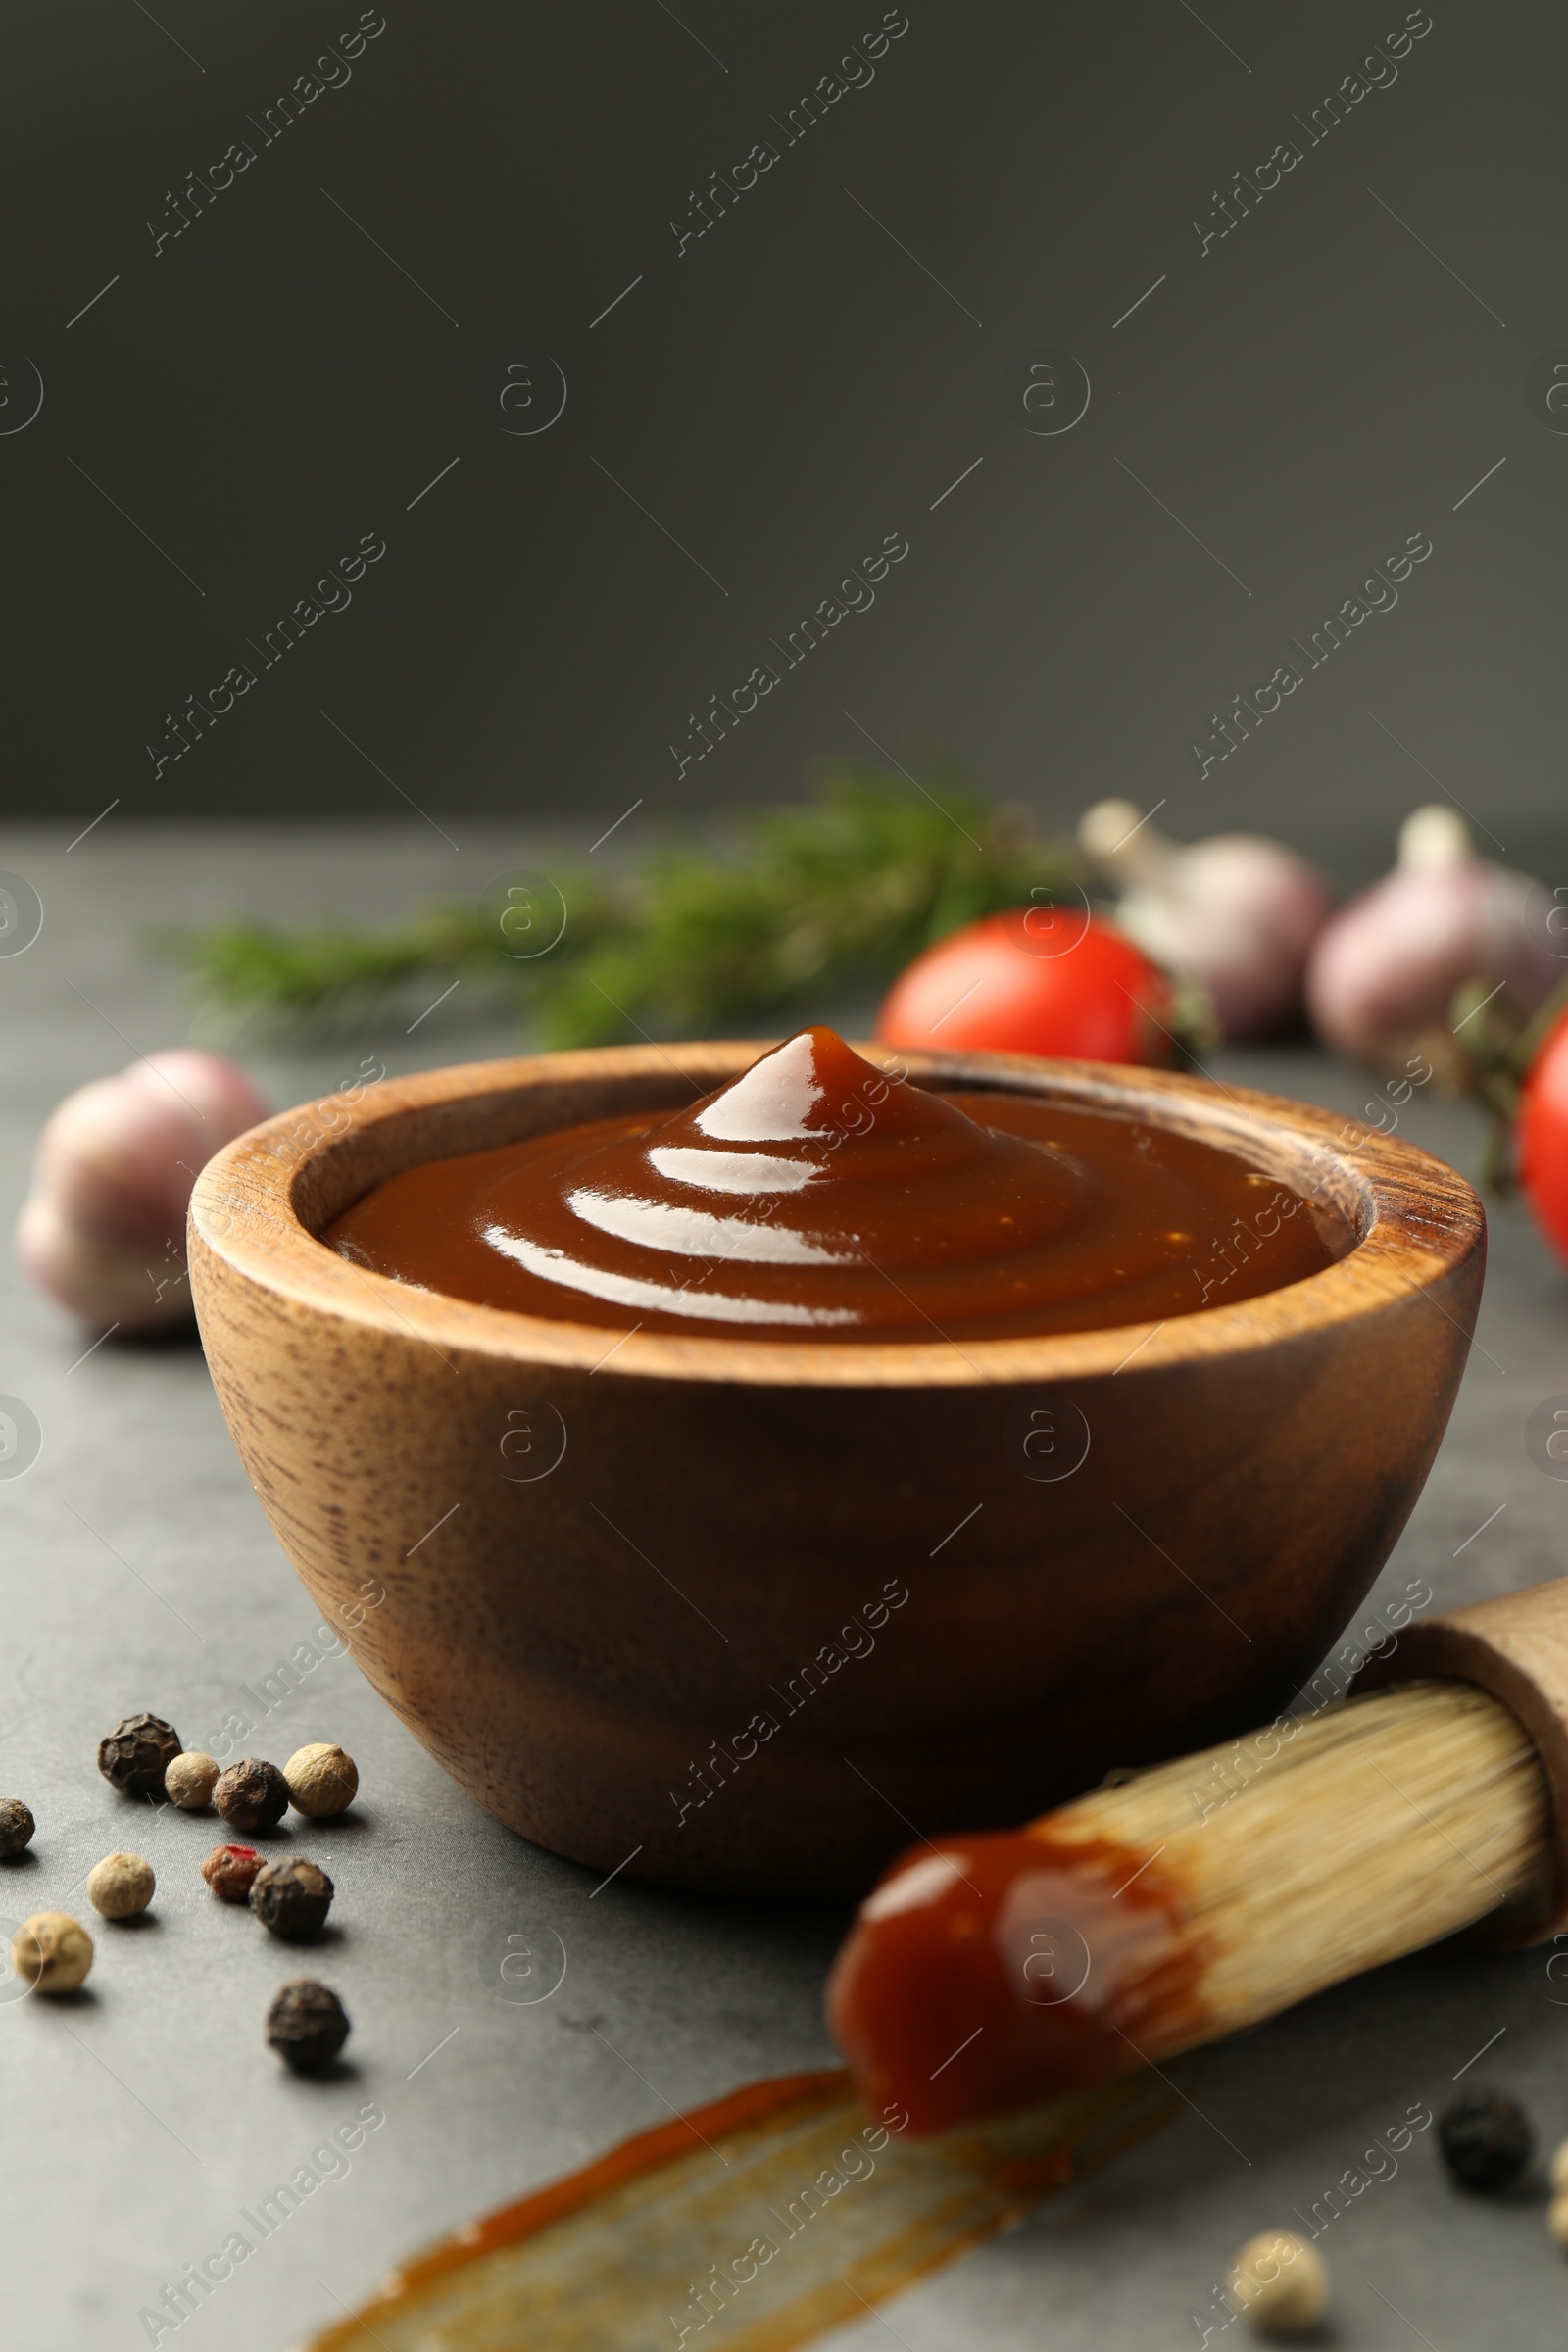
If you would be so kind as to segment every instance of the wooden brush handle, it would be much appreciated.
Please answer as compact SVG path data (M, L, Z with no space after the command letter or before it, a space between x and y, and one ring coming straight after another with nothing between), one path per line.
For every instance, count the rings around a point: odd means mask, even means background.
M1552 1809L1548 1832L1553 1866L1549 1893L1544 1899L1500 1913L1485 1940L1504 1948L1544 1940L1568 1928L1568 1581L1565 1577L1471 1605L1405 1629L1388 1652L1370 1662L1354 1684L1355 1695L1417 1678L1442 1677L1472 1683L1498 1699L1527 1731L1544 1770Z

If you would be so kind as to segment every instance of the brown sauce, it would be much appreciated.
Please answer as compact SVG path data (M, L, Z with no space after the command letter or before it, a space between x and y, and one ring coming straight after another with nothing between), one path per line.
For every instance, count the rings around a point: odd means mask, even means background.
M489 1151L424 1163L384 1182L327 1228L322 1240L360 1265L427 1290L504 1309L612 1328L805 1341L891 1341L1030 1336L1167 1319L1281 1288L1322 1270L1354 1245L1349 1222L1233 1155L1157 1125L999 1092L935 1095L867 1063L831 1031L815 1027L785 1042L721 1090L675 1115L624 1114Z
M572 2174L476 2220L425 2254L401 2267L387 2292L389 2296L406 2295L476 2258L521 2242L589 2206L615 2189L678 2158L784 2115L793 2119L841 2101L850 2087L848 2072L835 2067L760 2080L634 2135Z
M372 2340L389 2352L483 2352L524 2343L534 2352L700 2344L789 2352L846 2325L1018 2220L1042 2198L1090 2176L1180 2114L1179 2097L1155 2081L1119 2084L933 2148L912 2146L902 2108L865 2109L842 2069L759 2082L637 2134L576 2172L477 2220L399 2269L364 2306L311 2338L311 2352L362 2352ZM876 2178L873 2206L860 2183Z
M1146 2045L1195 2006L1203 1957L1189 1935L1179 1894L1149 1855L1105 1840L1054 1838L1043 1828L940 1840L904 1855L864 1904L833 1969L827 1995L829 2025L867 2105L898 2099L918 2134L941 2131L1100 2085L1158 2053Z

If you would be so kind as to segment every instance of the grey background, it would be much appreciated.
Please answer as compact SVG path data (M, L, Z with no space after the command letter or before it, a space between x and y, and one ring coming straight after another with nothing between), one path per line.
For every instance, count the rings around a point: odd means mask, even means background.
M1312 111L1407 14L1389 7L920 6L862 87L788 147L774 125L883 13L804 0L789 5L397 6L351 72L268 147L252 125L357 9L71 2L7 16L0 138L11 198L3 330L16 417L42 371L43 411L0 445L9 654L2 805L14 814L224 817L407 814L392 784L431 810L639 818L792 795L811 759L879 742L906 761L937 746L1060 824L1106 789L1160 800L1177 831L1266 822L1354 880L1379 868L1399 816L1440 779L1526 864L1561 857L1556 798L1565 442L1528 410L1531 362L1568 342L1560 264L1564 16L1545 5L1442 5L1396 74L1311 145ZM1416 530L1435 554L1250 744L1201 781L1190 742ZM193 751L153 779L167 713L211 685L368 530L388 555ZM669 745L895 529L911 556L682 782ZM1024 430L1014 363L1043 345L1075 353L1093 384L1089 414L1055 439ZM781 159L702 239L676 251L693 193L771 136ZM1224 240L1200 246L1219 193L1292 137L1303 160ZM566 410L550 431L510 439L499 398L508 365L531 363L542 415L551 354L565 377ZM172 194L243 136L258 160L154 258Z
M152 1920L123 1930L97 1921L98 1963L79 2000L0 1999L0 2205L7 2236L4 2341L95 2352L146 2343L136 2315L370 2097L386 2124L169 2342L279 2352L368 2290L401 2255L681 2109L762 2075L831 2061L818 2005L842 1915L699 1900L596 1878L509 1835L461 1795L340 1656L263 1721L253 1745L281 1759L310 1738L340 1739L362 1765L363 1802L308 1840L339 1885L330 1944L308 1962L340 1988L355 2025L350 2071L316 2086L286 2078L260 2039L268 1997L301 1963L206 1891L195 1872L217 1827L118 1799L93 1768L95 1741L121 1713L147 1705L205 1740L318 1622L246 1485L195 1346L101 1347L27 1290L9 1259L0 1268L0 1392L24 1397L43 1424L43 1451L24 1478L0 1481L0 1792L25 1795L40 1825L28 1858L0 1868L0 1918L82 1904L81 1879L104 1850L139 1846L161 1878ZM1304 2211L1415 2101L1440 2107L1466 2066L1528 2099L1545 2151L1568 2132L1568 1986L1544 1950L1488 1958L1449 1946L1343 1986L1209 2055L1180 2122L1094 2183L887 2308L909 2352L1189 2348L1226 2260L1245 2236ZM0 863L28 872L45 900L45 929L25 955L0 960L0 1221L21 1201L36 1130L63 1089L181 1033L186 1013L162 973L137 958L132 922L357 892L377 910L428 886L446 851L418 826L374 848L357 830L170 834L65 854L42 830L0 829ZM1539 1472L1524 1447L1532 1409L1564 1387L1568 1283L1514 1203L1497 1205L1477 1345L1434 1473L1365 1612L1423 1578L1446 1606L1561 1571L1568 1485ZM1500 2204L1463 2198L1445 2186L1429 2132L1324 2235L1339 2310L1331 2341L1364 2352L1560 2343L1563 2261L1544 2233L1543 2177ZM394 1072L506 1048L505 1029L457 1021L449 1007L414 1034L351 1032L308 1056L251 1058L278 1102L332 1086L372 1053ZM1218 1074L1360 1110L1367 1086L1303 1047L1222 1054ZM564 1944L565 1981L534 2007L499 2000L482 1974L497 1937ZM1402 1131L1472 1170L1481 1139L1471 1111L1416 1095ZM889 2338L871 2316L834 2339L866 2352Z

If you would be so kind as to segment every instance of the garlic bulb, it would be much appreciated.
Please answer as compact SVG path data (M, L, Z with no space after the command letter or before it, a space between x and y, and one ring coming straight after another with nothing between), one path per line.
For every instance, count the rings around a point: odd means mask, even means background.
M176 1049L143 1058L116 1076L92 1082L66 1098L47 1122L36 1150L32 1189L19 1218L15 1241L24 1269L40 1288L91 1324L134 1334L177 1325L191 1316L184 1258L184 1216L197 1172L214 1152L267 1115L267 1106L238 1066L204 1051Z
M1376 1068L1399 1067L1413 1046L1429 1032L1448 1032L1453 995L1467 981L1505 983L1516 1011L1530 1014L1568 972L1568 962L1553 947L1549 917L1554 910L1540 883L1477 856L1466 822L1454 808L1442 805L1415 809L1401 828L1396 868L1332 918L1313 948L1307 975L1307 1003L1314 1025L1324 1042Z
M1130 802L1110 799L1088 809L1078 827L1079 846L1120 893L1116 923L1158 962L1200 981L1211 998L1223 1034L1234 1039L1261 1036L1285 1021L1298 1007L1306 955L1333 905L1326 884L1306 859L1273 840L1248 834L1221 835L1190 846L1178 845L1150 824Z

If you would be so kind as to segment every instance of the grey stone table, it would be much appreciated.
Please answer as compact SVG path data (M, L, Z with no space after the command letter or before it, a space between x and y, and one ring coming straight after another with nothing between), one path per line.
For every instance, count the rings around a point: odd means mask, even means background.
M5 2343L95 2352L147 2342L140 2309L247 2224L241 2219L365 2106L385 2119L178 2330L179 2343L276 2352L355 2301L401 2254L684 2106L764 2074L830 2061L818 1999L842 1921L832 1914L686 1899L618 1880L590 1900L593 1875L525 1844L472 1807L373 1696L346 1656L320 1653L316 1617L245 1483L195 1347L98 1347L25 1288L7 1254L0 1276L0 1391L24 1397L43 1425L42 1454L25 1477L0 1482L0 1792L24 1794L40 1822L33 1852L0 1871L0 1915L81 1905L84 1873L110 1847L139 1846L161 1877L154 1914L140 1927L102 1930L89 1992L53 2006L0 1983L0 2195ZM1211 2054L1184 2118L1100 2179L836 2339L869 2347L895 2334L910 2350L1193 2346L1229 2252L1250 2232L1306 2212L1413 2103L1441 2105L1467 2065L1526 2097L1548 2146L1568 2131L1568 1982L1553 1983L1544 1951L1492 1958L1445 1948L1339 1989ZM503 865L550 863L552 845L465 828L456 852L433 832L130 831L111 820L68 852L64 832L0 834L0 867L23 871L44 899L44 930L24 955L0 959L0 1209L10 1225L39 1123L66 1089L189 1033L190 1009L138 943L148 927L234 910L380 919L434 890L475 891ZM149 1706L203 1744L237 1711L258 1726L247 1745L280 1759L309 1739L339 1739L361 1761L364 1802L310 1841L338 1882L340 1929L318 1963L353 2013L352 2068L317 2086L287 2078L261 2044L261 2016L288 1960L195 1877L212 1826L118 1799L93 1769L94 1742L117 1716ZM1540 1580L1561 1569L1568 1490L1534 1467L1523 1441L1531 1408L1568 1382L1568 1283L1514 1205L1497 1209L1478 1345L1438 1464L1372 1602L1425 1579L1441 1605ZM1561 2343L1568 2275L1544 2233L1540 2190L1495 2204L1449 2192L1428 2132L1323 2231L1338 2292L1332 2341L1372 2351ZM509 1031L459 996L413 1030L352 1036L290 1060L237 1044L279 1104L331 1085L373 1051L396 1070L509 1049ZM1222 1074L1356 1110L1367 1088L1303 1048L1221 1056ZM494 1951L509 1933L566 1956L564 1981L530 2006L498 1997ZM1469 1170L1480 1137L1468 1111L1418 1095L1403 1131ZM318 1657L288 1690L274 1668L303 1645Z

